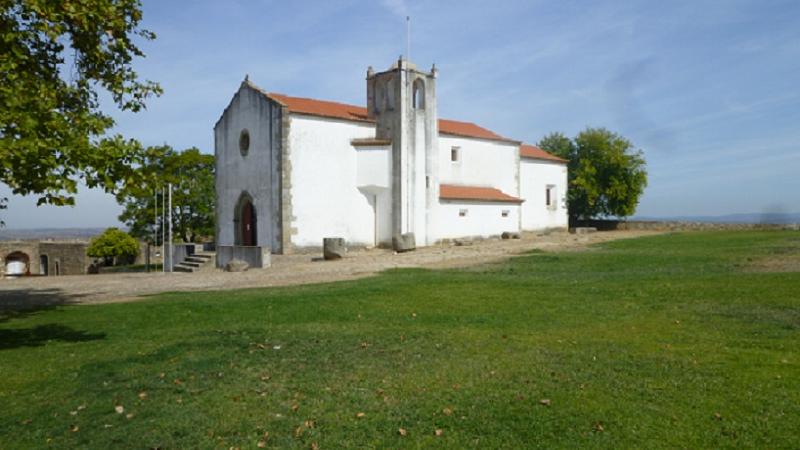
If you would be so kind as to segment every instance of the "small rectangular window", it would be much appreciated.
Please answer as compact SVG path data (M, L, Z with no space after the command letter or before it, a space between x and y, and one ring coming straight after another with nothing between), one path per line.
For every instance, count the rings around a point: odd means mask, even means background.
M548 209L556 209L556 187L553 185L548 185L546 188L546 201L545 203Z
M501 215L501 216L505 218L509 216L510 211L508 210L502 210Z
M460 209L459 212L459 216L462 217L466 217L468 212L468 210L466 209Z
M460 151L460 147L456 146L452 146L454 147L451 147L451 162L455 163L460 161L460 156L461 158Z

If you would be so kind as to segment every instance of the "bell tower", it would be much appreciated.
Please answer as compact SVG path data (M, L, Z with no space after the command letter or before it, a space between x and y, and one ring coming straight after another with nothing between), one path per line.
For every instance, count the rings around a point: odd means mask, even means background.
M429 72L419 71L413 63L401 58L386 71L375 73L370 66L367 72L367 106L369 118L376 120L376 138L391 140L392 180L391 184L392 212L392 235L413 232L418 243L429 245L433 243L429 237L433 219L432 211L438 203L439 182L438 175L438 121L436 91L437 70L434 65Z

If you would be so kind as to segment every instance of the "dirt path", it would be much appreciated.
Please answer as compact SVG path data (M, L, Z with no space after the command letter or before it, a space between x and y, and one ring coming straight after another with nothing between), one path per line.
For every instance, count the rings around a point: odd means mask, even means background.
M421 248L413 252L397 254L389 250L371 249L351 251L343 260L332 262L316 260L319 255L304 254L296 255L273 255L271 268L240 273L228 273L218 270L195 273L139 273L8 279L0 279L0 309L14 309L23 307L59 304L93 304L136 300L148 295L170 291L200 291L307 284L361 278L392 268L422 267L431 268L460 267L481 264L499 260L534 249L549 251L578 250L599 242L658 234L653 231L615 231L580 235L573 235L563 232L547 234L525 233L520 240L489 240L474 242L464 246L444 245Z

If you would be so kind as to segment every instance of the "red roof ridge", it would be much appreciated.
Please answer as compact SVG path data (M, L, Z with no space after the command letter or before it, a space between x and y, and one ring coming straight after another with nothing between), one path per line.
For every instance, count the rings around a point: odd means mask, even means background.
M279 93L267 93L248 81L248 85L289 109L293 113L354 121L375 123L375 120L369 117L367 109L363 107L339 102L292 96ZM444 134L497 141L518 144L522 142L504 137L490 130L471 122L459 121L448 119L439 119L439 132Z
M568 160L558 157L536 146L528 144L521 144L520 147L520 156L524 158L547 160L556 162L567 163Z
M440 199L451 200L466 200L486 202L496 202L521 203L525 200L507 194L496 188L491 187L442 184L440 186Z

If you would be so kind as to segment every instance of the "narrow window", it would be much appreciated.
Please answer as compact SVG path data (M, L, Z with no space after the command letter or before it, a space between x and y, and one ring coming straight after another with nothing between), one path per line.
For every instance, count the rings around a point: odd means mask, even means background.
M468 212L468 210L466 209L460 209L459 212L459 217L466 217Z
M509 210L502 210L501 215L501 216L505 218L509 216Z
M546 205L548 209L556 209L556 189L554 185L548 185L546 188Z
M451 162L456 163L460 161L460 156L461 158L460 151L460 147L456 146L452 146L454 147L451 147Z

